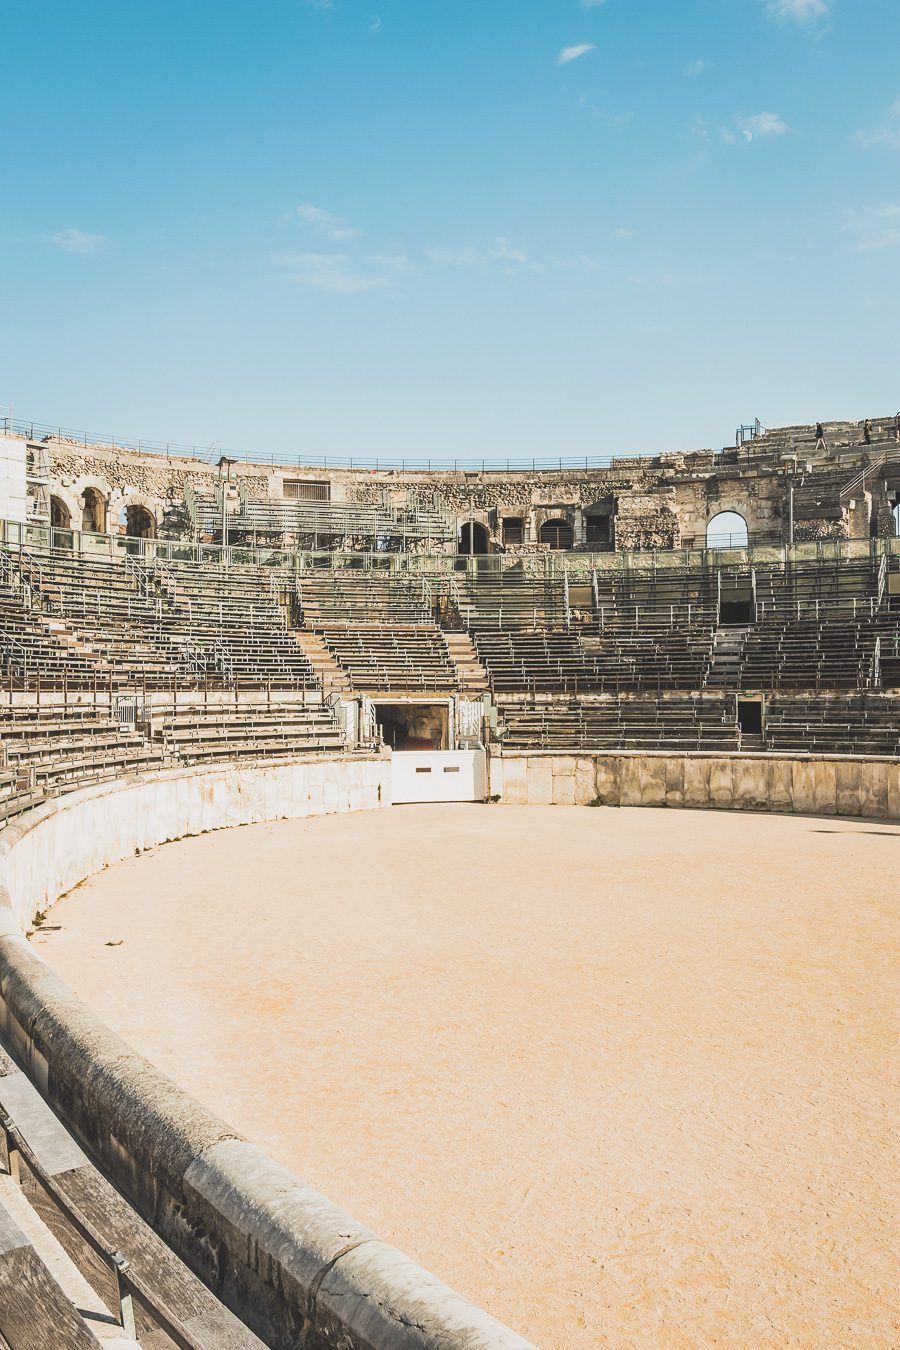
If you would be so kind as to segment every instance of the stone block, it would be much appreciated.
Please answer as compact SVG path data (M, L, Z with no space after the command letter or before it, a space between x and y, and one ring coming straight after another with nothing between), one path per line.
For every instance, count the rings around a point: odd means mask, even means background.
M704 808L710 805L710 776L711 760L696 758L685 758L683 762L683 799L685 807Z
M575 805L588 805L597 796L595 761L580 757L576 762L575 777Z
M643 804L642 793L642 759L638 756L623 757L618 761L619 773L619 805L625 807L639 806Z
M735 760L733 768L733 796L734 806L745 810L764 809L768 806L768 775L765 760L747 759Z
M837 814L844 816L859 816L861 809L861 790L860 786L861 776L867 766L853 760L835 763L835 802Z
M665 759L661 757L649 756L640 761L640 782L641 802L642 806L664 806L666 801L666 782Z
M784 760L767 761L768 801L769 809L784 811L793 811L793 787L792 762Z
M834 761L819 761L813 763L813 792L816 813L831 815L835 814L836 808L836 767Z
M502 761L503 783L501 800L506 804L515 805L523 805L528 803L527 770L528 761L524 758L514 758L504 757Z
M811 814L815 812L815 778L813 762L797 760L792 763L792 810L798 813L807 813Z
M900 763L891 763L887 768L888 798L887 816L894 820L900 819Z
M720 759L710 760L709 779L709 802L711 806L728 808L734 804L734 766L730 760Z
M888 815L888 766L886 762L871 761L865 764L861 780L861 814L871 817L884 818Z
M563 806L574 806L576 801L575 788L575 773L559 773L553 772L552 799L554 805ZM574 760L569 760L569 765L574 770Z
M549 757L539 756L531 756L527 762L527 801L529 805L548 805L552 803L553 795L553 789L552 761Z
M621 781L620 772L622 761L619 757L602 755L595 760L595 798L600 800L603 805L616 806L621 805Z
M684 759L676 757L668 757L664 760L665 772L665 796L666 804L673 807L679 807L684 805Z

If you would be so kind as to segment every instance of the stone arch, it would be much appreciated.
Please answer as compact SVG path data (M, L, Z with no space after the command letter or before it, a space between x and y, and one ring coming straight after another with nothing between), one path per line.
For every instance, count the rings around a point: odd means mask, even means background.
M106 533L108 496L100 487L94 484L86 484L81 494L82 505L81 520L81 531L91 533Z
M50 494L50 524L53 529L67 530L72 528L72 513L70 505L66 502L62 496L55 492Z
M157 518L155 512L143 503L132 500L125 505L125 532L128 537L140 539L155 539L157 530Z
M486 525L476 520L467 520L461 524L459 529L458 546L458 553L462 555L486 555L489 551L489 532Z
M749 531L747 522L744 516L733 509L719 510L707 521L706 540L707 548L740 548L749 546Z
M894 536L900 536L900 500L893 507L892 513L893 529Z
M574 531L571 522L561 517L551 517L541 524L539 534L539 541L553 550L559 551L572 549L574 544Z

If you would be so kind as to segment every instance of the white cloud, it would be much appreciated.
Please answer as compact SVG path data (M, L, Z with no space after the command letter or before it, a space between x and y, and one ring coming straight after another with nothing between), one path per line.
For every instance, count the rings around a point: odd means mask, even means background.
M799 23L805 23L826 17L830 11L830 0L766 0L766 10L776 18L793 20Z
M585 110L592 118L600 122L608 128L613 130L617 130L628 124L633 118L633 113L629 111L612 113L594 103L587 96L581 95L578 100L579 106Z
M684 69L684 75L689 78L696 77L702 74L706 69L706 62L701 59L696 59L688 62Z
M69 228L49 236L49 241L62 250L66 252L77 254L88 254L96 252L108 242L108 237L101 234L86 232L76 228Z
M512 245L505 237L496 239L493 256L498 260L523 265L529 262L528 254Z
M900 247L900 204L887 204L876 207L871 207L848 214L847 227L856 237L855 247L859 251L865 252L882 250L887 248Z
M566 64L580 58L596 49L594 43L583 43L563 48L558 57L558 65Z
M763 112L752 116L740 119L738 124L742 135L748 143L757 137L780 137L788 133L789 127L777 113Z
M434 248L426 250L425 255L430 261L440 266L459 268L499 268L508 276L530 273L544 274L551 271L576 267L593 270L597 267L594 260L586 256L570 257L550 256L545 259L537 259L505 237L498 237L490 247Z
M348 240L357 237L359 232L349 227L338 217L326 210L309 204L301 204L292 209L292 216L324 237L334 241Z
M406 273L414 270L414 264L407 254L374 254L367 257L367 263L376 268L396 274Z
M385 276L360 270L347 254L300 253L280 255L274 260L284 268L289 279L296 284L308 288L344 295L356 294L387 288L390 283Z
M861 144L866 148L880 147L895 150L900 150L900 96L890 106L885 124L871 132L860 134L859 139Z
M485 265L487 258L485 254L469 246L458 248L451 248L441 247L426 249L426 256L429 260L443 266L458 267L472 267Z

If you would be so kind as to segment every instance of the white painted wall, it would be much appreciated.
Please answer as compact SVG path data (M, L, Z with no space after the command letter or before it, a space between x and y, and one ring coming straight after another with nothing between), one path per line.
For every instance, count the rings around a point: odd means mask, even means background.
M0 519L24 523L27 515L26 455L26 443L24 439L0 433Z
M485 751L395 751L392 756L392 797L394 803L429 802L482 801L485 796L486 778Z
M387 757L347 756L330 760L313 757L290 763L214 765L189 770L177 769L87 787L52 800L23 815L0 833L0 936L4 930L2 892L5 887L20 928L28 928L36 910L45 908L78 882L106 866L163 842L217 829L281 819L298 819L325 814L367 810L390 806L390 767Z

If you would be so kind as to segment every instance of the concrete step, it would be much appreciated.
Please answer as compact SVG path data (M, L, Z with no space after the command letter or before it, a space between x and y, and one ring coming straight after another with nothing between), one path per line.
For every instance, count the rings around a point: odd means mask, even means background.
M473 693L488 691L489 686L486 671L478 659L474 646L468 633L464 632L444 632L443 636L452 662L457 674L461 691Z
M348 693L352 688L349 676L337 662L319 634L305 629L293 631L293 637L309 661L315 674L322 681L324 693Z

